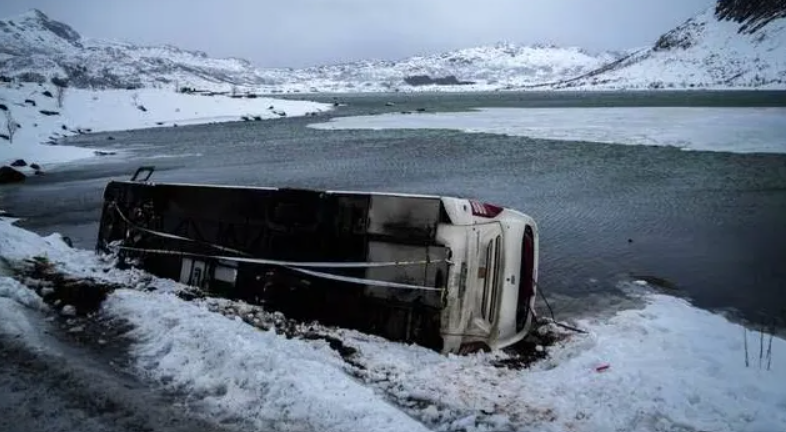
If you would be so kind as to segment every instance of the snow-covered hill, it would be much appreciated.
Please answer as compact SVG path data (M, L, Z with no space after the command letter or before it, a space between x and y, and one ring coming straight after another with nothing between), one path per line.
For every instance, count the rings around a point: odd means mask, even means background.
M518 89L629 89L686 88L786 88L786 11L773 0L760 8L741 7L734 0L721 0L716 8L711 8L661 36L651 47L614 52L592 53L579 48L540 45L526 46L505 43L395 60L371 60L299 69L258 67L245 60L233 58L217 59L197 51L189 51L170 46L139 46L128 43L85 38L69 26L51 19L37 9L0 22L0 75L31 81L45 81L54 76L67 77L71 86L99 88L157 87L171 89L186 87L217 91L233 90L276 93L287 92L349 92L439 90L456 91Z
M588 72L617 59L622 53L605 52L594 54L578 48L561 48L553 46L521 46L505 43L392 61L374 60L299 69L257 68L247 61L233 58L223 59L210 58L205 53L185 50L170 46L139 46L127 43L86 38L67 25L51 19L37 9L0 22L0 75L22 78L27 81L45 81L54 76L67 77L71 86L107 88L148 87L178 88L186 86L195 88L226 91L233 87L248 90L272 92L346 91L376 91L434 89L434 85L408 85L407 78L425 76L434 79L454 76L457 82L474 82L474 85L437 86L464 90L477 89L494 89L567 79Z
M507 43L500 43L495 45L463 49L439 54L412 57L398 61L363 61L337 65L316 67L293 71L289 79L297 83L311 83L312 87L329 90L339 90L343 87L353 88L359 91L400 89L405 90L408 86L405 79L422 76L433 79L452 77L467 84L451 86L461 90L506 88L561 80L586 73L619 58L623 53L609 52L593 53L574 47L567 48L542 45L524 46ZM432 89L445 87L437 84L426 85L421 87Z
M558 83L552 88L640 89L681 88L786 88L786 19L777 16L765 21L756 21L761 27L751 27L726 19L725 15L716 16L715 6L661 36L653 46L633 53L629 56L607 66L575 79Z
M68 25L52 20L40 11L34 9L24 14L0 21L0 74L10 77L19 77L27 81L43 81L54 76L67 77L71 85L76 87L115 88L140 87L164 87L173 89L178 86L227 89L233 85L258 85L266 83L255 67L245 60L231 58L227 59L209 58L205 53L183 50L170 46L146 47L119 42L84 38Z

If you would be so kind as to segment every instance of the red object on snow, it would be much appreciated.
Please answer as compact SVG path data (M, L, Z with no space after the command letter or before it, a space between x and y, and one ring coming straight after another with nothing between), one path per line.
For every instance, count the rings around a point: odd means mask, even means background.
M610 368L610 365L608 364L604 364L595 368L597 372L602 372Z

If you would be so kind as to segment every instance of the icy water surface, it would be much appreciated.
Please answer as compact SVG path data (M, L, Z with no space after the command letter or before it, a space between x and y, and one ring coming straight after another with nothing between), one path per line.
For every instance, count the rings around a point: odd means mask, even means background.
M606 306L620 281L642 278L654 281L676 294L687 295L702 307L738 309L749 319L766 320L786 314L786 169L786 155L683 151L676 148L587 143L443 130L317 130L306 126L335 117L418 110L453 112L479 107L786 107L786 94L774 92L639 93L524 93L304 96L305 99L348 102L331 114L318 117L171 128L74 137L68 143L122 150L128 154L60 168L23 186L0 189L4 208L28 219L22 225L42 233L58 231L73 238L78 246L92 248L96 234L103 186L111 179L125 178L140 164L157 166L156 180L253 185L416 192L466 196L517 208L535 217L541 229L541 284L562 311L577 313Z

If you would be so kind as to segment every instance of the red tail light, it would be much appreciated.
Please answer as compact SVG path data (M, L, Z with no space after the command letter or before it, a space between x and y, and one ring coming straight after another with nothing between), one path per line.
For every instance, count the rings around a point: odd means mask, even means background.
M476 216L489 218L493 218L500 214L504 209L504 208L496 205L474 201L470 201L471 206L473 215Z

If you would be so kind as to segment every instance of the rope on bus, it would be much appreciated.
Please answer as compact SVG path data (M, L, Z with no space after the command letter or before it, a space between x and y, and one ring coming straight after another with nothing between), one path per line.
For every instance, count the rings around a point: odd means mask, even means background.
M120 249L137 252L192 257L198 258L231 261L245 263L276 265L304 274L325 279L350 283L399 289L405 289L441 292L443 288L409 284L394 282L346 276L312 270L302 267L323 268L367 268L442 262L440 261L381 262L363 263L319 262L297 262L250 258L201 254L164 250L135 248L119 246Z
M154 230L137 225L126 217L117 205L116 203L112 203L112 206L116 211L120 217L130 228L150 234L155 236L177 240L190 242L204 245L227 252L235 253L240 255L249 256L249 254L245 252L231 248L218 245L206 242L202 242L189 238L159 231Z
M419 265L448 262L444 260L397 261L377 262L305 262L276 260L261 258L211 255L160 249L150 249L121 246L118 249L134 252L202 258L204 258L255 264L272 265L287 267L308 268L369 268L390 267L414 265Z

